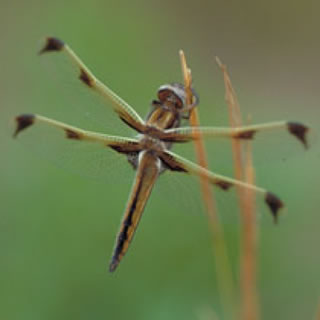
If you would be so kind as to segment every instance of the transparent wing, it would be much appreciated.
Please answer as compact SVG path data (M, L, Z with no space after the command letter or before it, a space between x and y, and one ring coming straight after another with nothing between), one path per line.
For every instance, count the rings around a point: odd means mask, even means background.
M133 117L138 123L141 119L130 106L107 87L104 87L113 94L116 100L120 100L119 105L123 104L126 108L118 110L113 100L109 99L98 90L94 89L85 83L78 66L65 51L56 51L52 50L39 55L39 61L43 68L43 77L40 81L45 81L48 85L43 94L47 102L46 105L42 106L35 112L48 115L53 118L63 119L66 122L75 124L76 126L85 127L89 130L128 136L132 136L137 133L123 121L130 122L123 116L125 120L120 120L119 113L123 111L125 115L133 113ZM107 73L100 70L99 74L105 74L105 78L111 82L112 76ZM46 43L40 43L40 48L43 49ZM99 80L99 85L103 86ZM88 68L84 64L84 68Z
M101 137L107 137L107 140L95 141L96 138L78 139L85 131L78 131L73 127L60 122L36 115L34 126L25 122L30 121L30 117L35 117L35 115L22 115L15 119L24 117L24 124L20 122L20 128L16 129L17 139L30 150L44 157L58 166L80 175L97 179L105 182L109 182L122 176L134 176L134 170L127 160L126 155L118 152L116 138L114 147L108 147L106 142L110 136L106 135L101 135ZM47 119L57 125L50 124L40 119Z
M289 134L284 130L267 131L256 135L252 141L252 152L254 164L257 170L266 170L271 163L273 167L278 164L287 163L296 158L303 160L305 157L309 157L309 153L312 152L318 140L314 130L309 128L305 136L307 149L300 140L295 138L294 134Z
M275 221L277 221L278 213L280 209L284 207L283 202L273 193L263 188L237 180L233 178L216 173L208 170L185 158L180 156L177 154L170 151L163 151L159 156L162 161L166 166L169 170L183 173L205 178L207 179L209 183L227 192L235 187L240 188L244 191L252 191L263 200L273 216Z
M154 198L158 205L162 210L172 212L172 214L189 214L200 215L204 213L203 203L201 197L198 179L189 176L182 173L177 173L166 170L159 177L154 189Z
M297 122L279 121L273 122L239 127L235 128L225 127L182 127L165 130L163 134L163 140L171 142L180 142L196 140L200 138L223 138L249 140L253 139L256 134L265 131L283 130L287 131L300 141L308 149L308 141L307 136L309 129L307 126Z
M191 140L197 139L201 131L204 135L209 156L213 154L216 161L229 161L232 168L231 140L236 138L230 138L230 135L239 135L244 134L239 138L243 141L252 140L254 162L259 167L260 165L264 166L270 163L276 164L277 162L288 161L296 156L300 157L307 156L310 151L312 151L318 140L316 136L315 131L297 123L297 127L292 126L293 131L297 129L298 133L292 133L287 129L288 123L284 122L277 122L278 126L278 130L268 130L267 124L255 126L257 125L248 126L248 131L231 130L226 127L222 128L216 127L192 128L182 127L182 128L166 130L165 135L169 135L165 139L169 140L184 141L190 141L181 144L192 143ZM300 134L299 129L307 131ZM263 130L256 129L262 126ZM257 132L251 131L252 130L257 130ZM176 145L180 145L179 141Z
M206 219L207 212L205 208L203 197L200 187L199 178L182 172L165 171L159 178L155 186L150 200L165 212L172 214L193 215ZM217 213L224 224L233 225L237 226L239 223L239 201L236 189L232 188L226 191L219 188L212 187L212 190L216 205ZM257 203L257 217L262 223L273 224L273 219L270 214L270 210L265 204L263 197L257 195L256 199Z
M172 212L172 214L190 214L196 216L206 216L206 212L203 197L201 190L200 181L198 177L182 172L178 172L167 170L159 176L159 177L150 200L156 203L158 207L167 212ZM238 222L237 218L238 214L238 200L235 191L232 189L227 192L221 190L213 187L212 192L214 193L219 211L224 216L224 221L228 221L232 224ZM174 151L188 159L195 161L194 148L191 142L188 144L176 144L172 147ZM222 159L222 163L216 162L216 167L220 168L232 178L232 159L230 159L230 171L226 170L226 159ZM231 153L230 151L229 157L230 158ZM262 204L261 208L264 209Z

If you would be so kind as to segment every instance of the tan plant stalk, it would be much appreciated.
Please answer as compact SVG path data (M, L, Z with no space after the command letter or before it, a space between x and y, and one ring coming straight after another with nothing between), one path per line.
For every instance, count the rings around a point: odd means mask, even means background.
M242 243L241 276L241 284L243 297L242 319L251 320L255 320L259 319L259 306L257 286L257 259L258 233L256 221L256 212L255 193L251 190L246 190L243 203L243 207L241 209L243 221L242 226L242 238L241 245ZM246 145L245 155L246 159L245 166L245 181L251 184L255 184L255 171L253 166L252 157L251 142L247 142Z
M320 320L320 299L319 301L316 313L314 319L315 320Z
M241 217L241 230L240 235L241 239L240 262L241 298L241 308L240 319L247 320L257 320L260 318L258 294L257 289L257 246L258 244L257 233L255 195L253 191L249 190L242 190L237 187ZM232 148L235 177L237 179L245 181L251 184L255 184L255 175L252 160L251 144L247 142L244 144L237 139L232 139ZM217 57L217 62L223 73L226 93L226 100L228 105L229 115L229 119L231 127L237 127L242 126L242 120L238 100L225 66L221 62Z
M213 247L217 273L217 278L221 300L226 320L227 319L235 319L234 302L234 288L232 272L227 252L227 247L225 241L223 228L220 222L216 204L211 185L205 177L201 177L200 181L203 198L208 216L210 229L211 230ZM184 81L185 88L187 95L187 104L192 105L192 97L191 86L192 82L191 71L187 65L185 56L183 51L180 51L180 56ZM196 139L194 143L197 160L200 165L205 168L208 168L208 162L204 144L202 139ZM191 126L199 126L199 117L197 112L197 108L193 108L191 112L189 121Z

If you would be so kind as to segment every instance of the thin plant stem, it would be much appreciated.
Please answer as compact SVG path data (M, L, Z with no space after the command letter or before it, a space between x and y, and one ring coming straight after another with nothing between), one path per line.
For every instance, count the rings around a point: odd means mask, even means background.
M246 190L243 203L243 207L241 209L243 221L242 226L242 238L241 245L242 243L241 258L241 284L243 295L242 319L251 320L255 320L259 319L259 305L257 287L257 261L258 231L256 221L256 212L255 193L251 190ZM245 145L246 149L245 150L245 181L251 184L255 184L255 172L252 160L252 150L251 143L249 140Z
M320 320L320 300L319 300L316 312L314 319L315 320Z
M254 191L237 188L237 192L239 200L241 219L241 230L240 235L241 239L240 258L241 301L240 319L245 320L256 320L260 319L259 302L257 287L257 249L258 243L256 217L256 211L255 196ZM255 174L252 160L251 143L247 142L244 144L237 139L232 139L232 148L235 178L251 184L255 184ZM237 127L242 126L242 121L239 104L233 87L225 65L224 66L217 57L216 60L223 73L226 93L226 100L228 105L229 115L229 119L231 127Z
M209 226L211 231L213 248L216 266L217 278L222 305L226 320L227 319L235 319L234 302L234 286L232 273L225 240L223 228L219 219L216 202L209 181L204 177L200 178L201 189L209 221ZM192 95L191 86L192 82L191 71L187 65L185 56L183 51L181 49L180 56L185 88L187 96L187 104L192 105ZM194 143L197 160L200 165L205 168L208 168L208 163L204 143L202 139L196 139ZM197 108L192 108L190 115L190 126L198 127L200 122Z

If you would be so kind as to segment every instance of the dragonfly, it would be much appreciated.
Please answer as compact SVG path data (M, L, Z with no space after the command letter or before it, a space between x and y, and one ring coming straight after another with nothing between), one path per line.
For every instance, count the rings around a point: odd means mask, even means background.
M174 144L191 142L201 138L222 138L250 140L254 138L257 133L277 129L286 130L307 148L308 146L307 135L309 128L302 123L290 121L278 121L232 128L226 127L194 127L181 125L184 119L188 120L192 109L199 105L199 96L192 87L192 102L188 104L184 85L178 83L162 84L157 91L157 99L152 101L150 110L144 119L125 101L97 78L66 43L56 37L47 37L39 54L50 54L54 52L65 56L76 73L81 85L94 92L105 101L106 108L110 108L121 121L136 132L135 138L117 136L86 130L37 114L21 114L15 117L15 130L13 136L16 137L31 127L41 124L63 133L62 139L72 140L80 144L84 142L97 145L101 148L106 148L127 158L127 162L136 172L131 191L126 206L109 267L110 272L114 272L126 253L133 238L150 195L160 175L165 174L169 171L204 178L213 185L226 191L233 187L241 188L254 191L257 195L261 195L274 218L276 219L280 209L284 207L282 200L272 192L260 187L213 172L171 151Z

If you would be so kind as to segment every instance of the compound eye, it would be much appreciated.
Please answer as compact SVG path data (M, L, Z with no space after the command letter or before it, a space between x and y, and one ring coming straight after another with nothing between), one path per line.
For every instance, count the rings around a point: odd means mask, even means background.
M172 91L168 89L162 89L164 90L159 90L158 93L158 97L160 101L160 102L165 103L172 94Z
M169 89L163 89L158 91L158 97L161 103L165 104L167 102L173 103L176 108L183 108L183 103L180 97L176 94L175 94L173 90Z
M184 103L182 101L179 97L175 95L176 98L175 105L177 108L182 109L184 107Z

